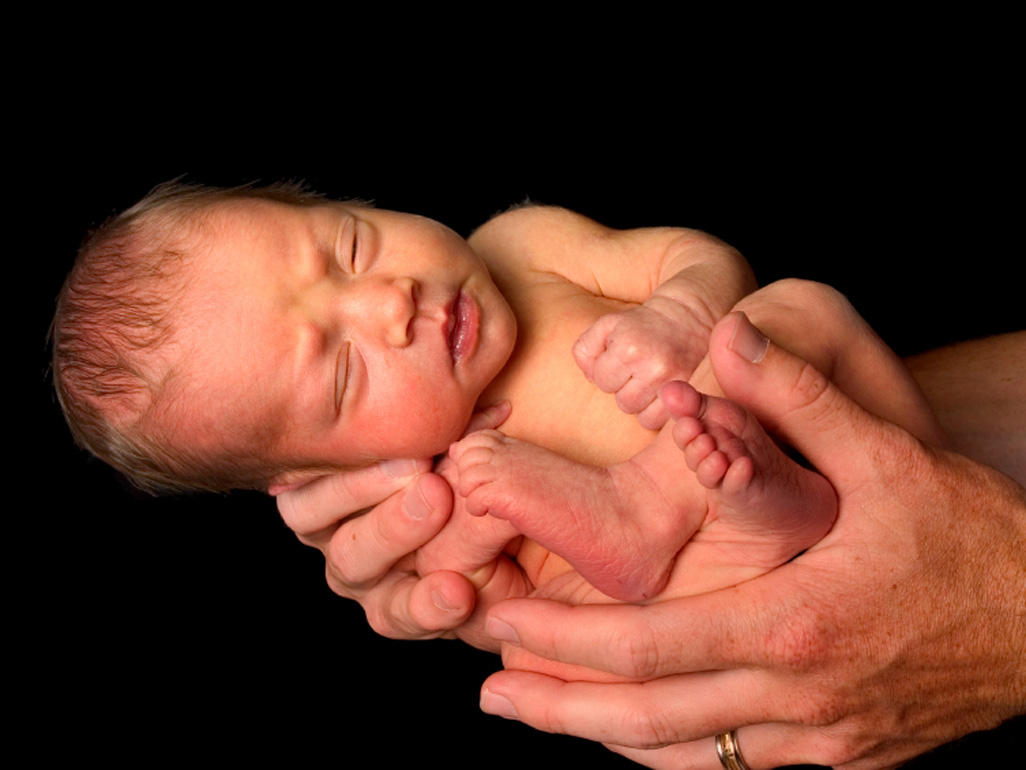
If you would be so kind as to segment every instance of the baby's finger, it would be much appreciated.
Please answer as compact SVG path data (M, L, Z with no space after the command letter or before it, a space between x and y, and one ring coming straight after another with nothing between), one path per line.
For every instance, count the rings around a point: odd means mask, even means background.
M596 359L606 350L606 339L619 320L619 315L611 314L600 318L579 337L573 348L573 355L576 362L589 381L594 381L593 375Z
M662 401L657 398L638 414L638 420L640 425L645 428L651 430L660 430L669 419L669 413Z
M631 378L631 370L616 355L606 352L597 358L594 365L592 381L602 392L615 393L622 389Z
M279 511L287 526L299 535L310 535L334 525L354 513L381 502L408 484L413 477L431 470L431 460L395 460L352 471L321 477L301 487L277 495L276 500Z
M657 388L652 385L650 381L633 376L616 394L615 399L621 410L628 414L638 414L647 408L652 402L657 400Z
M486 408L474 414L464 434L464 437L477 431L492 429L496 429L503 424L510 414L512 409L511 405L509 401L503 401L499 403Z
M452 492L444 480L431 474L424 474L404 492L393 496L364 516L348 521L335 532L325 549L329 580L336 592L346 596L355 596L369 589L394 567L397 562L432 539L447 521L452 507Z

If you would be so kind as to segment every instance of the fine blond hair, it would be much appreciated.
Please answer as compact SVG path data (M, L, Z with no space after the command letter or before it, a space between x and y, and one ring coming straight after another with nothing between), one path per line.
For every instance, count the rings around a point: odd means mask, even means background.
M53 379L57 398L77 444L122 472L135 486L152 493L199 490L222 491L234 488L266 488L271 477L284 469L267 467L259 458L216 456L179 446L167 417L180 374L168 352L175 345L175 310L188 282L185 266L197 238L196 224L213 204L242 200L264 200L302 206L316 205L325 199L298 183L222 188L176 182L161 183L130 209L109 219L86 237L59 294L51 330Z

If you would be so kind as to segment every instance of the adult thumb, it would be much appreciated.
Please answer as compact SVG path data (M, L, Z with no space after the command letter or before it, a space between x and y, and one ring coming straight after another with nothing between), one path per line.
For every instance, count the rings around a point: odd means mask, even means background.
M756 328L743 312L734 312L722 319L711 333L709 353L714 373L726 396L750 410L763 426L799 451L837 486L848 480L862 477L875 454L870 444L887 425L854 402L814 366L771 341Z

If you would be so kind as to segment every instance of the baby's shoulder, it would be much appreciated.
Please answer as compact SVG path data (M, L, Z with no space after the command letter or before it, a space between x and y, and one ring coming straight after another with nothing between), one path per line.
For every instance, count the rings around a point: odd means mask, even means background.
M593 249L602 241L606 241L617 232L583 215L562 207L536 204L528 202L511 208L493 217L474 231L467 240L472 248L491 263L497 262L542 268L547 264L561 264L569 253L580 253L584 250Z

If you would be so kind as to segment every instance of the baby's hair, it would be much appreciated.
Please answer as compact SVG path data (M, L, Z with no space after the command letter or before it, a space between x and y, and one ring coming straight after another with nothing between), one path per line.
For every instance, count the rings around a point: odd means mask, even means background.
M198 240L196 227L206 210L214 204L240 200L264 200L301 206L315 205L325 200L301 184L287 183L220 188L182 183L176 180L157 186L133 207L105 222L86 237L60 293L51 330L53 379L58 400L77 443L126 475L133 484L151 493L196 490L221 491L239 487L264 488L277 469L265 468L256 459L209 457L174 446L168 434L161 439L155 418L165 425L175 408L167 393L175 387L177 373L168 352L175 342L173 311L187 286L188 274L183 268Z

